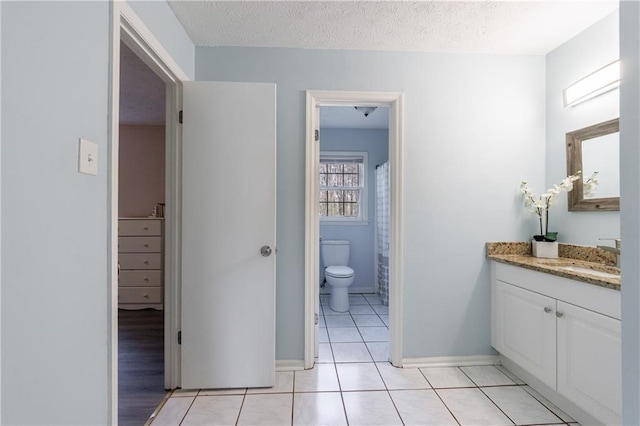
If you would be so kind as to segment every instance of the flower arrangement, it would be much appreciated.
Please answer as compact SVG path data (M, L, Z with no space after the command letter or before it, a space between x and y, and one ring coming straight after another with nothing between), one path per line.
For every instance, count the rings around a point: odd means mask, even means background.
M520 190L523 195L525 204L529 209L539 217L540 227L540 234L533 237L536 241L556 241L557 237L557 232L549 233L549 209L553 204L558 195L561 191L570 192L573 188L573 183L580 178L581 173L580 171L575 174L567 177L558 185L555 185L540 196L535 196L532 191L527 185L526 181L521 182ZM595 185L597 185L596 172L590 178L589 187L591 191L595 190ZM543 216L544 218L544 231L543 228Z

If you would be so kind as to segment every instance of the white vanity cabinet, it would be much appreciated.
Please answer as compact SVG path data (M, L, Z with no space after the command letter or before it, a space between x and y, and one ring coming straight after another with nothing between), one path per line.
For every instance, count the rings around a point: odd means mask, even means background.
M119 218L118 254L119 270L118 300L120 309L142 309L146 308L163 309L163 277L164 263L163 218Z
M621 342L620 295L619 291L501 263L492 262L492 346L506 358L554 391L605 424L620 424L622 407L621 390Z
M556 318L554 314L556 303L555 299L500 281L494 281L492 289L493 296L492 325L492 346L502 354L510 359L535 376L548 386L555 387L556 381Z

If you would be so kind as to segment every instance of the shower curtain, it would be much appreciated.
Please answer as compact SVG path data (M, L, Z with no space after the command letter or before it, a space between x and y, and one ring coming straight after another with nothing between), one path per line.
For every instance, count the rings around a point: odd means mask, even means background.
M389 206L390 202L389 195L389 163L386 162L376 168L376 234L377 244L376 251L378 288L378 292L384 305L388 306L389 274L389 219L390 211Z

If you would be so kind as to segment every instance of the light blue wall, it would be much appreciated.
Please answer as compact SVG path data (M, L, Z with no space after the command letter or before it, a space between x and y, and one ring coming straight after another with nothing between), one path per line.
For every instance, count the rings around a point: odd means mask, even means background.
M108 156L110 45L110 2L3 2L1 6L1 84L2 90L1 127L1 246L2 282L1 321L2 372L0 420L2 424L71 425L102 425L110 423L109 349L107 260L108 256ZM186 72L193 76L193 49L166 3L161 2L136 3L133 7ZM81 136L99 144L99 172L97 177L77 173L78 140Z
M403 269L404 290L403 345L404 357L493 354L490 345L490 292L489 269L484 246L486 241L525 240L535 231L535 224L522 208L517 186L525 176L535 185L544 185L545 85L545 60L543 56L521 56L344 51L261 48L197 48L196 53L196 80L273 82L277 84L278 248L277 271L277 359L303 359L304 269L304 230L305 90L338 90L398 91L405 94L404 140Z
M138 16L144 21L146 25L154 34L154 35L185 73L193 80L195 73L195 47L186 32L165 0L156 0L152 1L146 0L128 0L127 2Z
M622 255L622 336L623 424L628 425L640 425L640 347L640 261L640 184L640 108L640 3L633 1L622 1L620 5L620 48L623 67L620 96L621 160L621 225L623 246Z
M95 425L108 423L108 387L107 291L107 135L109 64L109 2L2 2L2 247L2 391L2 424L76 424ZM81 136L99 144L99 176L90 176L77 173L78 140Z
M618 12L615 12L554 50L547 55L547 160L546 187L535 188L541 193L567 176L566 155L566 133L618 117L619 113L619 90L614 91L573 107L563 108L562 90L587 75L619 58ZM561 194L556 205L550 210L550 231L559 231L559 241L593 246L600 243L597 238L620 236L620 212L567 212L567 195ZM601 180L607 179L606 171L602 170L600 176ZM593 171L585 171L588 175Z
M334 225L321 221L320 234L324 239L345 239L351 242L350 249L350 265L355 271L355 280L351 287L374 287L376 279L374 273L375 239L375 167L388 160L388 143L389 139L388 130L356 129L327 129L321 128L320 147L321 151L359 151L368 153L367 183L368 191L368 225ZM324 273L320 274L324 279Z

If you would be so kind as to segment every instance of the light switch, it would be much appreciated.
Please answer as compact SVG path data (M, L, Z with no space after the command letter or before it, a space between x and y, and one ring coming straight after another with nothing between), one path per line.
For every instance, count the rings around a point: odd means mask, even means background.
M85 139L80 138L79 143L79 172L92 175L97 175L98 169L98 145L95 143Z

